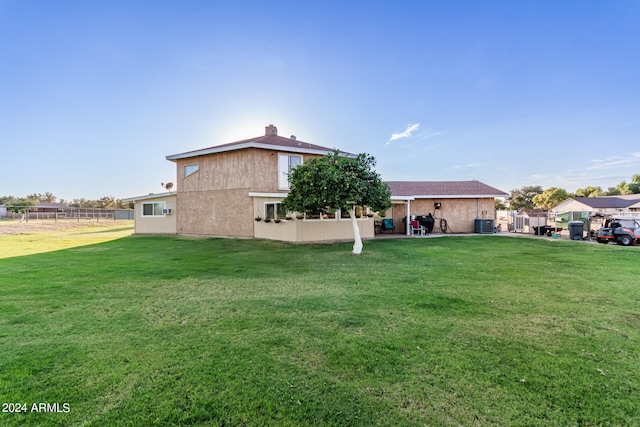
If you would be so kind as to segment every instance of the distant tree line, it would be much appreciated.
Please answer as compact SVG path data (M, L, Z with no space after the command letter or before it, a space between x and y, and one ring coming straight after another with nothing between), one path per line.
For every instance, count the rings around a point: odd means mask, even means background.
M496 200L496 209L502 210L507 208L515 210L540 208L546 210L551 209L565 200L574 197L595 197L636 194L640 194L640 174L634 174L629 182L623 181L614 187L609 187L606 191L598 186L590 186L578 189L575 193L568 192L564 189L556 187L552 187L545 190L540 186L527 186L512 190L506 204L499 200Z
M71 207L82 208L120 209L126 209L133 208L133 203L125 203L120 199L115 198L111 196L105 196L95 200L89 200L84 198L76 199L69 201L62 199L58 200L56 196L51 193L47 192L43 194L35 193L24 197L4 196L0 196L0 204L11 208L17 212L22 207L37 206L43 203L60 203Z

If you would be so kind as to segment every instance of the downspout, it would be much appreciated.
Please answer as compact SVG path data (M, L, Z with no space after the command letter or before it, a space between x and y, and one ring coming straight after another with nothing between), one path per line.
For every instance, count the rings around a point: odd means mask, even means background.
M406 206L407 206L406 210L405 227L406 235L409 236L410 234L409 223L410 225L410 214L411 210L410 205L410 201L408 198L406 201Z

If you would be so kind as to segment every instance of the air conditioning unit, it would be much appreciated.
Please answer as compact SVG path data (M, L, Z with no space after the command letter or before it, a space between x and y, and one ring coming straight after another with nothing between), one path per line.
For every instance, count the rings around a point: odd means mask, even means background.
M164 208L166 209L162 209L162 214L169 215L173 214L172 213L172 209L168 208Z
M475 233L488 234L493 233L495 232L494 227L494 220L492 219L475 219L474 228Z

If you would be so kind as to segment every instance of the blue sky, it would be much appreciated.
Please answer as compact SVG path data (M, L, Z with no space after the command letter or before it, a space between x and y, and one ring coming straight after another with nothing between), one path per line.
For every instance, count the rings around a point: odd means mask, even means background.
M159 183L175 180L175 167L164 156L261 135L268 124L277 125L280 135L296 135L299 140L377 157L377 169L385 180L479 180L507 192L526 185L557 186L571 191L590 185L612 187L640 171L640 1L628 1L330 1L317 2L283 1L82 1L0 0L0 196L50 192L67 200L77 198L95 199L107 195L122 198L164 191Z

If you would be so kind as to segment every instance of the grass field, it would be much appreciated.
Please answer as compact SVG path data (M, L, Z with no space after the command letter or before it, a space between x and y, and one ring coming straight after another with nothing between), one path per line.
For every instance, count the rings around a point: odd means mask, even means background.
M21 254L20 236L1 236L4 257L0 261L0 394L4 409L26 408L26 412L0 412L0 426L165 426L180 425L385 426L406 425L457 426L640 425L640 286L638 281L640 249L566 241L485 236L367 241L362 256L350 256L351 244L297 245L269 241L143 236L118 237L105 231L103 243L68 245L64 249L19 256L7 256L6 245Z
M48 221L40 220L23 223L13 220L1 220L0 225L0 259L5 258L53 251L78 246L99 243L130 235L133 231L133 221L129 220L78 221L72 220Z

